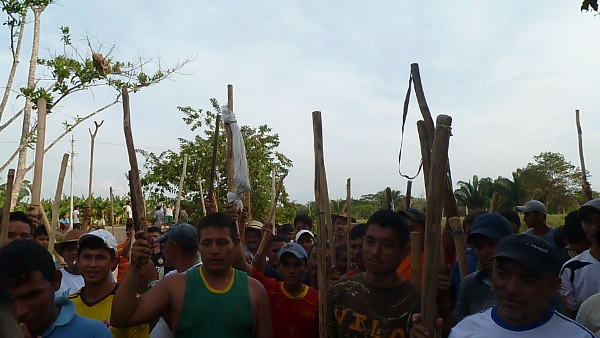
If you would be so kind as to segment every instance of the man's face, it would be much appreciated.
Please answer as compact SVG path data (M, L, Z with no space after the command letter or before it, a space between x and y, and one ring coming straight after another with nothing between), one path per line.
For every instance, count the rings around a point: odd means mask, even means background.
M158 232L149 232L148 235L149 240L151 237L154 240L159 237L160 237L160 233ZM155 249L159 247L161 243L153 242L152 248Z
M269 248L268 253L269 263L272 267L276 268L277 266L277 257L280 250L286 243L284 242L271 242Z
M45 280L41 272L35 270L27 280L22 282L17 286L11 289L12 294L14 295L13 310L16 318L19 323L24 323L33 337L41 336L53 321L54 301L54 292L60 288L60 276L56 271L52 282Z
M35 236L35 241L40 244L46 248L48 248L49 244L49 236L45 235L41 235L36 237Z
M314 239L310 234L306 233L302 235L301 235L297 242L300 246L301 245L308 253L314 244Z
M234 255L234 246L239 244L239 238L233 240L228 228L222 227L216 227L210 226L200 230L200 244L199 249L202 259L205 271L215 273L223 273L231 268Z
M529 229L536 226L540 224L540 220L542 220L542 213L534 211L524 213L523 219Z
M409 218L405 218L407 224L410 232L419 232L421 235L421 241L420 246L423 251L424 248L424 242L425 238L424 231L424 224L421 223L416 221Z
M352 260L352 261L360 270L364 270L363 251L363 247L364 237L363 237L351 240L350 241L350 252Z
M62 253L64 258L67 265L70 269L78 268L76 261L77 261L77 241L72 241L74 242L70 242L65 245Z
M395 273L399 265L406 257L410 249L409 245L402 245L399 239L393 229L381 227L375 223L368 226L363 246L363 253L365 269L370 272L376 275L385 275Z
M261 233L259 230L255 229L248 228L245 232L245 243L249 250L253 253L257 251L260 244L261 238Z
M341 275L343 275L347 273L348 265L347 267L348 252L346 251L341 251L336 257L336 267L340 274Z
M8 235L6 244L16 240L27 240L31 239L31 230L30 226L26 223L19 221L9 221Z
M317 248L315 245L310 252L309 260L308 265L308 271L311 276L315 277L318 275L317 270L318 263L317 254ZM328 272L331 268L331 259L330 254L328 248L326 251L326 268Z
M493 240L483 235L479 234L474 234L472 237L472 245L476 256L479 262L481 262L482 266L487 272L491 272L493 268L493 257L497 252L499 240Z
M335 221L334 228L334 229L336 236L344 237L346 235L347 231L347 219L343 217L337 217Z
M307 264L305 260L297 258L293 253L286 253L282 255L281 260L278 265L279 272L285 286L296 287L302 284L302 280L307 268Z
M295 226L296 233L297 233L302 230L311 230L308 224L300 221L296 223Z
M555 276L537 276L518 262L508 258L496 258L494 264L492 282L495 296L498 303L498 313L501 318L511 324L519 325L533 323L546 311L547 307L546 303L548 298L554 297L560 285L560 279Z
M118 257L112 258L107 248L102 248L100 249L82 249L80 254L77 259L77 265L79 265L79 269L86 285L89 284L99 284L107 280L111 271L115 269L118 263Z
M284 233L283 236L285 236L288 242L289 242L293 241L294 237L294 234L291 230L290 232Z
M600 210L593 209L595 210L590 210L586 212L583 216L581 220L583 229L587 237L594 246L599 244L596 239L596 235L600 228Z

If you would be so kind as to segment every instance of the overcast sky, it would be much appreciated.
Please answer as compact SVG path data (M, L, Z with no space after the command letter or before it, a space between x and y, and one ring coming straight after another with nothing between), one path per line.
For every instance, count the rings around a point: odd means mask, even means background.
M115 44L114 58L157 57L171 66L186 58L195 58L173 79L131 95L132 122L136 147L155 152L178 148L177 137L193 138L176 107L181 106L209 109L211 96L226 103L228 82L234 85L235 111L239 122L254 127L267 123L281 138L280 150L295 164L285 182L291 199L304 203L313 199L314 158L311 111L322 110L325 160L330 198L345 198L345 180L351 177L353 198L389 187L405 192L406 180L397 174L402 108L411 62L419 63L426 97L433 117L442 113L453 117L450 157L454 182L471 179L472 175L510 177L512 171L532 161L533 156L545 151L561 152L569 162L579 166L574 110L581 109L587 169L591 172L592 187L600 190L600 158L596 155L600 143L598 103L600 18L579 10L581 1L547 0L464 1L439 3L412 1L106 1L61 0L43 13L40 58L61 49L59 26L70 26L74 42L80 43L86 33L105 45ZM111 185L119 195L128 191L124 175L129 166L122 128L122 106L118 104L96 117L105 121L97 136L94 177L94 194L107 196ZM84 115L111 101L113 93L104 88L65 99L48 121L48 142L62 131L61 122L77 114ZM87 194L90 138L87 129L94 126L91 119L75 130L75 195ZM405 173L416 173L420 158L416 122L421 116L413 93L406 129L402 167ZM67 137L45 156L43 197L54 196L61 154L71 151ZM6 159L18 145L20 122L0 134L0 158ZM0 29L0 80L6 77L10 66L8 32ZM16 86L24 86L30 46L26 45ZM423 194L422 174L413 185L414 196ZM14 112L23 106L21 100L12 100ZM1 124L14 113L7 110ZM69 191L68 177L63 191Z

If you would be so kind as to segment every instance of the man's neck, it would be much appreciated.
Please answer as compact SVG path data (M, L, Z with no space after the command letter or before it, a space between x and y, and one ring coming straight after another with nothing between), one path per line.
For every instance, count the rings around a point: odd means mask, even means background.
M316 289L318 289L318 280L317 275L314 275L314 276L309 273L308 276L308 281L310 286Z
M600 245L596 243L592 243L592 247L590 249L590 253L592 256L594 258L599 261L600 261Z
M551 231L551 229L545 222L542 224L538 225L531 228L532 233L537 236L543 236L547 234Z
M334 248L338 245L342 244L346 244L347 242L347 235L342 236L336 235L335 238L335 243Z
M184 272L191 268L192 267L198 262L198 258L197 255L193 255L195 256L184 256L182 257L178 260L177 261L175 265L175 269L179 272Z
M208 271L203 264L201 267L201 270L204 277L209 285L213 288L219 290L226 288L229 283L235 272L233 268L226 269L222 271Z
M290 294L291 296L296 297L297 297L303 293L305 289L305 285L302 283L301 283L297 285L291 285L287 284L284 280L283 285L283 286L286 292Z
M366 282L370 285L375 287L384 288L389 288L397 286L401 284L405 280L394 271L384 275L376 275L368 271L366 271L363 275Z
M79 268L77 265L73 266L66 265L64 269L69 273L75 275L81 275Z
M86 300L89 302L93 303L105 297L111 293L114 289L116 284L108 278L102 282L98 283L85 283L85 287L84 291Z
M161 249L160 251L160 246L157 246L152 248L152 252L153 254L157 254L160 253Z

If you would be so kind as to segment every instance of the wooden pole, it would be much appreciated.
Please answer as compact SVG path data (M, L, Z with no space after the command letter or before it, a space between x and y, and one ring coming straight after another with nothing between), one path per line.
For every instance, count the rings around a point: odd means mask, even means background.
M45 213L45 212L41 206L41 191L42 181L43 165L45 146L46 123L47 111L47 104L45 99L41 98L37 101L38 109L38 119L35 159L34 176L32 186L32 191L31 206L35 208L36 214ZM45 224L47 233L50 234L51 230L51 226Z
M466 240L464 235L464 231L459 217L452 217L449 221L449 225L453 232L453 238L455 245L457 253L459 268L462 279L468 275L470 271L467 253L467 245Z
M576 118L576 122L578 137L578 145L580 161L582 174L583 187L584 193L588 201L593 199L591 187L587 179L587 174L585 166L584 154L583 150L582 131L580 120L579 110L575 111Z
M175 224L178 223L181 204L181 199L183 188L184 183L186 175L187 164L188 156L187 154L184 154L183 163L183 170L180 179L178 194L177 198L175 214L174 221Z
M65 176L66 172L66 168L68 164L69 158L69 154L64 154L61 163L57 185L54 201L52 208L52 214L51 231L49 234L49 244L48 248L49 252L53 253L56 235L56 225L59 221L59 213Z
M500 193L496 191L494 192L493 193L492 199L491 201L489 211L491 213L496 213L498 204ZM457 249L458 251L458 248Z
M348 178L346 188L347 192L346 201L347 224L347 252L348 250L347 259L347 271L350 271L352 260L351 262L350 247L350 238L349 233L353 226L352 220L352 216L351 185L351 180L352 179Z
M95 138L99 129L103 125L104 120L99 124L94 120L95 128L93 134L91 130L92 129L88 129L91 139L90 160L89 174L88 193L87 207L88 211L84 213L83 221L82 226L83 231L87 232L91 220L88 218L88 214L91 218L92 198L92 194L93 172L94 156L95 144Z
M408 180L407 183L406 193L405 198L405 210L408 210L411 206L411 198L412 184L412 180Z
M228 182L228 192L235 192L234 175L233 143L232 136L232 132L231 128L229 124L225 124L226 138L226 152L228 175L227 174ZM233 113L233 86L229 83L227 87L228 93L228 101L227 105L230 113Z
M422 234L419 232L411 232L411 239L410 237L411 245L411 283L417 287L421 289L421 278L422 274L421 267L421 248Z
M199 174L198 178L199 190L201 198L201 203L203 214L203 216L206 216L206 208L204 198L202 182L201 175Z
M391 188L387 186L386 191L386 195L387 209L390 210L394 211L394 206L393 201Z
M281 177L280 175L276 188L275 195L272 202L269 214L267 219L267 223L270 223L269 231L263 232L261 241L258 248L253 260L252 264L257 264L256 258L260 257L266 246L269 240L269 238L274 228L275 220L275 216L276 208L281 191L283 183L283 181L288 174L284 173Z
M216 198L214 195L214 187L216 175L217 157L218 149L219 127L220 127L221 115L217 115L215 122L215 127L213 143L213 148L210 173L209 184L208 197L216 203ZM217 208L217 205L215 203L214 208ZM243 237L243 232L239 234Z
M436 303L437 289L437 279L440 264L439 257L441 243L441 227L443 195L446 182L447 164L450 132L450 128L452 120L450 116L444 115L439 115L436 122L437 126L435 134L431 157L431 165L429 175L429 184L427 196L427 210L425 232L425 269L423 277L423 284L421 308L422 312L422 324L429 329L433 337L435 337Z
M13 188L15 172L15 169L9 169L8 173L7 178L4 203L2 211L2 220L0 224L0 247L2 247L6 244L8 235L9 222L11 205L11 199Z
M146 217L144 205L144 199L142 191L138 165L132 132L130 117L130 110L129 97L127 88L122 88L122 94L124 118L123 120L124 132L128 153L129 161L131 169L129 172L130 187L133 210L134 210L134 228L136 232L141 230L146 231Z
M328 338L327 323L327 280L326 247L328 236L327 232L328 228L327 224L331 222L331 218L329 208L329 202L324 161L323 146L322 124L321 111L315 111L312 113L313 125L315 166L315 179L314 183L315 197L315 201L317 209L317 256L318 264L317 268L318 278L319 306L319 338ZM330 253L334 254L335 251L333 247ZM329 231L330 237L332 237L332 230ZM336 261L332 257L332 263ZM335 242L331 241L332 245Z
M115 233L115 229L114 208L114 203L113 188L111 187L109 188L110 206L110 221L113 237Z

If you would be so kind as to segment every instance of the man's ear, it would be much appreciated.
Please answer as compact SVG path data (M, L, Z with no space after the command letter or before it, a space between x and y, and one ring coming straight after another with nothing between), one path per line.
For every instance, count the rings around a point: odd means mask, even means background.
M549 277L549 282L550 286L549 291L547 295L548 298L551 298L555 296L558 290L560 290L562 281L560 277L554 276L553 275Z
M240 237L236 237L233 241L234 247L236 247L241 244L241 240Z
M53 276L52 281L52 285L54 289L54 292L58 291L60 289L62 277L62 272L61 274L60 270L55 270Z
M119 261L119 259L118 255L114 255L116 256L111 260L113 260L113 264L111 268L111 271L115 271L117 269Z

